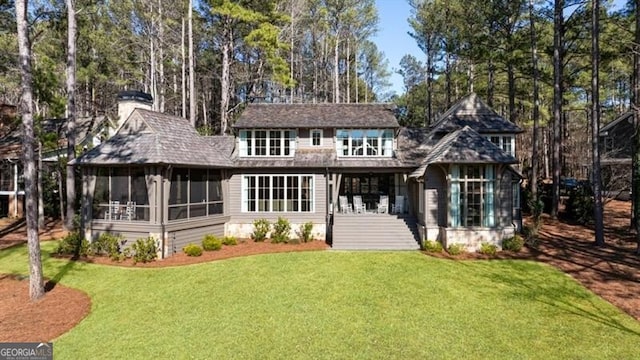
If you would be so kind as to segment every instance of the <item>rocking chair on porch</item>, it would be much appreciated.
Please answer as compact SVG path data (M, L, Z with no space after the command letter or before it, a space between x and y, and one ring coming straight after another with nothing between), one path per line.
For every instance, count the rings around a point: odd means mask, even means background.
M348 200L347 196L339 196L339 200L340 212L344 214L351 213L352 213L352 209L351 205L348 201Z
M388 211L389 202L388 197L387 195L381 195L380 198L377 208L377 213L384 214L386 214Z

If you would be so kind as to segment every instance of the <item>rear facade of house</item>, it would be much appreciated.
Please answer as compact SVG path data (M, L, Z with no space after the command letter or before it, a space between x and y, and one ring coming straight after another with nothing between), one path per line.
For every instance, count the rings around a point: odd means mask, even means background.
M312 222L314 239L327 241L335 249L418 249L424 240L440 241L444 246L459 242L472 252L484 241L498 245L517 231L520 223L518 197L519 174L512 166L515 162L515 137L521 130L488 108L474 93L460 101L428 129L400 128L391 106L378 104L249 104L233 125L234 136L205 137L198 135L185 119L141 109L133 110L112 138L80 157L76 162L83 170L83 222L86 236L92 240L104 232L120 233L129 243L141 237L154 236L161 246L163 256L170 256L189 243L199 243L205 234L250 237L255 219L266 219L272 222L285 217L291 224L294 238L302 224Z

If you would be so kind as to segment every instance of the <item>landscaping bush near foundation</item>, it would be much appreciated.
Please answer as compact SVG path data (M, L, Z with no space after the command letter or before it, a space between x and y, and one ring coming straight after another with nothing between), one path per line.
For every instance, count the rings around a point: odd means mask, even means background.
M63 238L59 242L57 247L54 252L59 255L87 256L90 251L90 246L86 239L80 236L80 232L74 231L68 234Z
M202 242L202 248L206 251L216 251L221 249L222 247L223 241L214 235L209 234L204 236L204 238Z
M157 258L157 253L158 249L155 238L151 237L143 238L137 239L135 243L131 245L133 253L133 260L134 264L138 262L146 263L153 261Z
M289 221L285 218L279 217L276 223L273 224L273 231L271 237L273 243L285 243L290 240L290 236L291 226Z
M121 251L121 247L125 242L123 235L105 232L100 235L99 238L92 242L90 246L91 252L96 255L104 255L108 256L112 260L117 261L121 261L125 256Z
M505 250L509 251L518 252L521 250L524 245L524 240L521 235L516 234L515 235L509 238L503 240L502 248Z
M197 257L197 256L201 256L203 252L203 249L199 246L195 244L188 244L183 248L183 252L188 256Z
M498 248L495 244L486 243L486 242L481 244L480 248L478 251L479 253L487 255L492 255L490 256L496 255Z
M439 253L443 251L443 247L442 246L439 242L431 240L427 240L424 244L424 250L431 253Z
M266 219L256 219L253 223L254 229L253 234L252 232L251 237L254 241L259 242L263 241L267 238L270 228L270 222Z
M222 244L226 246L230 246L237 245L238 243L237 238L233 236L224 236L222 240Z
M300 226L298 233L299 239L303 242L308 242L313 240L312 229L313 231L313 222L310 221L305 223Z
M463 244L455 243L454 244L450 244L447 248L447 251L449 254L454 256L462 254L465 250L465 246Z

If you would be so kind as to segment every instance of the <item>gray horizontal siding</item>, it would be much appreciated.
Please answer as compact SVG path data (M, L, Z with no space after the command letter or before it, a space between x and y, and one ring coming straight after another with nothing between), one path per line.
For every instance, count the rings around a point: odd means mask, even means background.
M334 147L333 129L321 128L317 128L323 131L323 137L321 146L311 146L311 129L299 129L298 134L298 143L297 145L298 149L333 149Z
M196 244L201 246L202 241L205 235L210 234L220 237L225 235L224 234L225 225L223 221L219 223L198 227L187 228L179 230L167 230L168 234L168 247L170 254L182 252L183 247L189 244Z
M160 226L142 222L116 222L94 221L92 223L92 241L97 239L103 233L108 233L116 235L121 235L126 241L126 246L129 246L138 239L143 238L147 238L150 234L162 232Z

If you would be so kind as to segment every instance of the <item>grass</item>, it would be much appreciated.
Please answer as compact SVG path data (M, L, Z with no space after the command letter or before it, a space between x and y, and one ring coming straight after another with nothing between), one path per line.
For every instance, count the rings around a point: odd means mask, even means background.
M486 359L499 358L566 359L636 358L640 336L640 323L594 295L567 276L546 265L522 261L490 261L458 262L427 257L416 252L313 252L261 255L182 267L158 269L131 269L62 261L48 257L54 244L45 242L43 260L46 275L88 293L92 300L92 312L78 326L54 341L56 359L133 358L325 358L396 359L419 358L446 359ZM27 273L26 247L19 247L0 251L0 273Z

